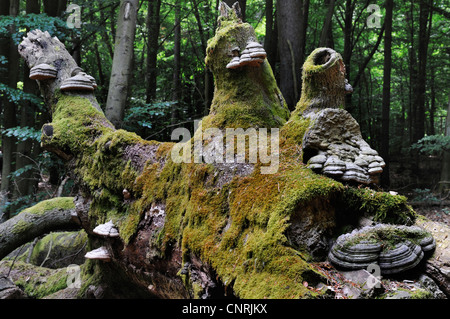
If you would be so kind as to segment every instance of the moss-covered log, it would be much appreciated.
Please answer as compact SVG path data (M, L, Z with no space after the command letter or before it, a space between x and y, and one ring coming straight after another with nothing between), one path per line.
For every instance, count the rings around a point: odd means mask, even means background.
M309 122L301 117L292 117L286 125L289 114L266 59L258 65L246 65L239 69L226 68L236 53L257 39L251 25L242 22L234 10L228 10L220 19L216 35L208 43L206 62L214 74L216 87L212 109L193 139L209 128L217 128L216 133L223 133L229 128L280 128L279 152L277 171L264 175L260 169L266 165L260 158L255 162L215 162L175 161L171 155L175 144L144 140L135 134L114 128L105 118L91 92L61 92L58 85L70 76L69 68L76 67L60 42L39 31L31 31L18 49L31 68L39 61L54 65L58 70L57 80L40 81L40 88L52 113L52 121L43 128L42 145L61 155L73 171L81 190L75 201L77 214L90 239L90 249L105 246L111 256L111 262L93 261L85 267L82 293L88 291L90 286L109 281L109 289L129 287L139 295L165 298L208 297L230 294L243 298L297 298L318 296L316 292L302 284L305 280L312 284L321 280L321 276L309 262L315 258L325 258L329 239L338 234L343 223L354 223L366 213L380 220L389 217L405 223L414 219L414 213L406 204L406 198L377 193L371 190L352 188L332 179L316 174L305 166L302 160L301 141ZM106 238L97 236L91 231L98 225L112 220L119 230L120 238ZM213 141L222 141L223 136L202 139L203 150ZM196 158L195 148L184 159ZM247 147L245 159L252 155ZM224 155L216 148L214 154Z
M0 225L0 260L18 247L27 243L35 238L46 234L52 231L69 230L80 229L79 224L71 217L75 210L73 198L67 197L44 201L30 208L26 209L16 216L8 220Z

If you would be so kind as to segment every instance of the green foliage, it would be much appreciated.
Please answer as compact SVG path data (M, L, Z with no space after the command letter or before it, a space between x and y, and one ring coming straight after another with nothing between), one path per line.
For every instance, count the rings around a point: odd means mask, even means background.
M125 113L123 123L123 128L136 133L144 138L150 136L154 139L161 140L152 133L157 132L162 130L170 124L170 117L172 109L178 103L171 101L166 101L146 103L143 99L133 98L131 100L130 106Z
M50 17L46 14L28 14L26 15L20 15L15 17L9 16L2 16L0 23L0 36L11 36L15 44L18 45L29 30L39 29L43 31L48 31L53 36L57 36L62 41L66 38L68 29L65 21L58 17ZM14 25L16 31L12 34L10 34L10 25Z
M450 136L436 135L429 135L431 136L426 136L418 141L418 142L412 145L411 148L419 151L423 154L432 155L439 155L446 151L450 151Z
M11 128L4 130L3 134L9 137L14 137L18 140L20 141L33 140L39 142L40 142L41 138L41 131L30 127L22 127L18 126L16 127Z
M421 189L417 188L413 190L415 194L412 198L412 201L423 202L439 202L440 200L433 194L431 190L426 188L425 189Z
M43 103L43 99L33 94L24 92L20 89L15 89L8 86L2 83L0 83L0 96L5 96L10 102L17 103L24 101L28 101L36 105L42 105Z

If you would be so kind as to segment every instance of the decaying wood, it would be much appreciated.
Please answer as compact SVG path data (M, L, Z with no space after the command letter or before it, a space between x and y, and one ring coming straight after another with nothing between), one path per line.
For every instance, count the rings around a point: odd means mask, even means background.
M343 185L339 182L313 173L302 162L301 142L305 128L301 118L291 117L274 77L267 59L256 65L247 65L237 69L227 69L237 46L240 52L251 42L258 41L251 25L242 22L236 9L223 6L216 36L208 42L206 62L215 77L215 92L210 114L204 119L194 138L210 127L222 133L228 128L280 128L279 170L271 175L261 174L262 163L176 163L171 156L174 144L144 140L135 134L116 129L105 117L92 92L60 92L59 87L77 66L60 41L39 30L31 31L19 47L19 52L30 67L40 63L52 64L58 71L56 80L39 81L41 91L52 114L52 122L43 127L42 146L54 151L66 160L80 187L80 193L75 199L75 209L79 222L88 234L91 251L103 246L111 261L94 260L86 270L85 277L91 276L102 282L103 291L113 291L118 285L123 293L134 292L131 296L169 298L207 298L229 295L245 298L289 298L316 297L317 293L302 284L305 279L312 285L324 279L308 261L326 256L329 241L336 232L342 217L351 210L351 223L356 223L363 214L375 214L382 208L386 219L410 221L411 213L404 198ZM110 221L117 227L119 238L97 235L93 229ZM86 286L80 291L88 295L92 287ZM344 95L345 81L338 85ZM386 199L372 202L372 197ZM210 142L203 140L203 147Z
M71 214L75 209L62 209L51 205L49 210L46 206L42 206L42 209L38 207L34 211L26 210L5 222L0 224L0 260L18 247L31 241L35 238L53 231L64 230L70 230L79 229L80 226L73 219Z

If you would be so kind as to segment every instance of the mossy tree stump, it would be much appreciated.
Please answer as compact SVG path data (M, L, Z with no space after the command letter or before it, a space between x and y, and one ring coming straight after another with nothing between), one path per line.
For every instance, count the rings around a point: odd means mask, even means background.
M303 164L301 141L308 126L302 117L290 116L266 59L260 66L247 65L238 70L227 69L235 46L242 48L249 41L257 40L251 25L241 22L237 10L222 6L223 12L216 34L208 43L206 62L213 72L216 86L211 114L202 120L203 128L280 128L279 168L274 174L261 174L261 161L251 164L221 163L175 163L170 155L174 144L147 141L132 133L115 129L100 110L93 94L84 92L61 93L58 87L76 65L59 40L37 30L30 32L19 47L19 51L29 66L33 67L38 60L55 66L58 70L57 80L39 82L41 91L52 114L52 122L43 127L42 145L65 158L80 187L80 193L75 200L77 215L90 240L90 248L106 247L111 256L111 262L92 261L85 269L82 293L93 285L105 285L103 290L112 291L117 287L134 295L166 298L213 297L229 293L241 298L293 298L316 297L317 293L303 285L304 280L312 284L321 280L321 276L309 262L324 259L329 248L328 241L336 232L343 215L354 222L365 213L381 220L393 220L404 223L414 218L414 213L406 203L406 198L346 186L335 180L314 173ZM118 228L121 238L100 238L92 232L95 227L111 220Z

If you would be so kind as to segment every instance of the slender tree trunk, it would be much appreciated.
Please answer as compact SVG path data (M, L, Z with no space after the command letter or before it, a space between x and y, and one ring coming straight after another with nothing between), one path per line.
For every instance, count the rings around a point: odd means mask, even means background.
M265 12L266 22L265 34L266 33L264 44L264 48L267 54L267 58L272 66L276 66L275 65L277 50L277 46L276 44L277 40L277 36L274 32L275 28L274 27L275 23L274 8L273 0L266 0Z
M301 29L300 46L300 63L301 63L299 67L301 70L301 65L302 65L306 57L306 47L307 29L308 25L309 13L310 0L303 0L302 11ZM300 84L302 83L301 78L300 80ZM300 90L301 90L301 86L300 85Z
M2 139L3 156L2 161L2 175L0 191L8 197L12 194L12 185L9 176L13 168L12 164L14 160L15 146L16 139L12 137L8 137L3 134ZM10 37L8 51L8 80L7 82L8 86L14 89L17 87L19 68L19 55L16 48L16 45ZM16 116L17 110L16 105L12 102L4 100L3 121L3 128L6 129L17 126ZM9 15L14 16L18 16L20 1L18 0L10 0ZM11 34L15 32L15 26L11 26L10 29ZM8 212L5 212L4 218L8 218Z
M407 22L410 45L409 54L409 94L408 117L409 146L414 143L414 126L416 115L416 111L414 105L414 92L416 91L417 85L418 80L417 79L418 74L417 71L417 61L416 48L414 34L414 3L411 1L410 10L406 12L406 20Z
M430 111L430 117L429 122L430 122L428 135L435 135L435 122L436 102L436 92L434 76L435 76L435 68L433 67L431 68L430 85L430 108L429 113Z
M383 85L382 112L382 120L381 143L380 155L384 160L386 164L381 177L381 182L382 186L389 186L390 182L389 173L389 164L390 160L389 147L390 138L389 134L390 132L389 128L390 124L390 102L391 80L392 53L391 49L392 45L392 23L393 7L394 5L393 0L386 0L385 6L386 10L385 19L385 29L384 52L384 62Z
M5 205L8 200L8 198L6 193L9 185L3 186L8 180L5 175L2 174L0 182L0 223L4 222L9 217L5 209ZM8 57L9 53L9 46L10 42L8 36L0 37L0 56ZM0 2L0 16L9 15L9 0L4 1ZM0 83L7 85L8 83L8 72L4 71L0 73ZM0 97L0 115L8 102L6 96L2 96L4 97ZM3 157L4 147L3 141L6 137L1 134L2 143L1 147L2 153L2 159L0 162L2 166L2 173L5 165ZM4 123L5 122L1 123L3 130L4 126ZM6 70L7 66L1 67Z
M146 62L146 66L147 70L146 75L146 103L148 103L156 98L157 78L157 64L158 42L160 31L160 14L161 0L150 0L148 3L148 10L146 19L146 23L148 32L148 40Z
M319 42L319 47L328 47L333 48L334 44L333 45L332 30L331 25L333 14L334 14L335 0L329 0L328 3L328 9L327 13L322 30Z
M430 10L426 0L421 0L420 3L419 30L418 59L418 69L417 86L415 91L414 108L416 110L416 114L414 127L415 129L413 137L413 142L416 142L425 136L425 104L427 59L429 38L428 27L430 15Z
M131 81L135 33L137 17L137 12L139 0L122 0L118 20L117 34L115 41L115 48L112 68L105 114L108 119L117 127L120 127L123 119L125 105L127 100L129 81Z
M58 0L43 0L44 6L44 12L48 15L54 17L58 16Z
M206 66L204 72L204 96L203 115L207 115L209 113L209 109L212 101L214 85L213 80L212 74ZM206 54L207 43L208 37L209 39L209 34L204 32L199 10L198 5L198 0L193 0L194 10L194 14L196 18L197 24L201 42L202 54ZM209 7L207 7L208 13L207 11L207 16L209 16ZM199 114L198 112L195 114Z
M277 1L279 53L280 55L280 89L290 110L294 109L299 98L301 83L301 66L303 62L301 43L303 32L302 28L303 24L303 1L291 0Z
M181 14L181 0L177 0L175 4L174 39L174 60L173 75L172 86L173 84L172 101L179 103L181 96L181 34L181 22L180 18ZM171 124L177 123L179 105L175 104L172 109L171 118Z
M450 150L446 150L448 151L444 151L441 170L440 178L439 191L442 193L448 191L450 188ZM445 136L450 137L450 93L449 96L447 108L447 113L445 131Z
M353 25L354 3L350 0L346 0L345 10L344 17L344 40L343 61L346 68L346 72L348 75L348 79L350 79L351 65L352 48L353 44L352 42L353 36ZM347 109L351 109L351 104L352 94L347 94L346 97L346 102L345 102Z
M33 141L29 139L25 141L19 141L17 145L16 162L15 170L23 169L27 165L33 164L32 157ZM15 180L14 198L29 195L29 191L34 189L28 185L37 183L31 179L32 175L32 171L26 171ZM20 126L33 128L35 124L35 107L30 101L25 101L21 103L20 110ZM39 89L35 80L29 79L29 69L27 65L25 65L23 71L23 92L39 95ZM36 14L40 13L40 6L38 0L27 0L26 5L26 13L29 14L33 13Z

